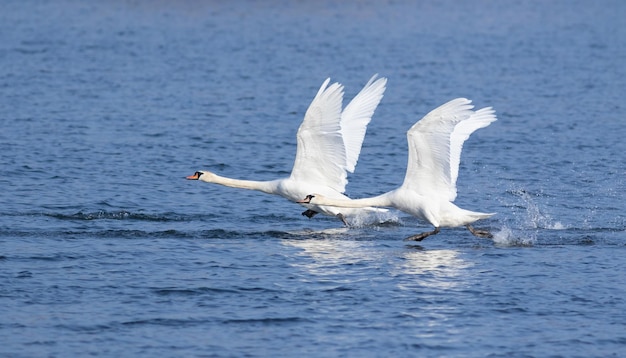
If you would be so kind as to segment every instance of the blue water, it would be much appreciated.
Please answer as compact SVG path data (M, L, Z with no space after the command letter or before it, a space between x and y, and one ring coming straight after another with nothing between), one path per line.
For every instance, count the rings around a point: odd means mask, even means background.
M290 356L400 357L533 356L594 357L621 356L626 350L626 225L625 169L626 3L622 1L352 1L342 2L102 1L3 1L0 12L0 355L4 357L137 356L163 357ZM432 228L396 210L381 218L353 218L350 229L331 217L301 217L302 208L279 197L184 180L196 170L208 169L230 177L265 180L287 176L293 163L296 130L320 84L328 76L346 85L346 99L352 98L374 72L389 78L388 88L368 130L356 173L349 177L348 194L357 198L392 190L402 182L406 165L406 129L430 110L454 97L470 97L478 107L493 106L500 120L474 134L464 145L456 204L467 209L498 214L475 225L495 232L493 241L474 237L464 228L446 230L417 244L402 239Z

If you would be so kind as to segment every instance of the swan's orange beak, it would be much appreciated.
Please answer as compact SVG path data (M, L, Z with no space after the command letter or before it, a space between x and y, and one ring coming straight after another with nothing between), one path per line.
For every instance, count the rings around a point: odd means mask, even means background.
M200 175L199 174L198 172L197 172L192 175L186 177L187 180L199 180Z
M307 195L304 199L296 201L296 203L307 204L309 204L314 196L312 195Z

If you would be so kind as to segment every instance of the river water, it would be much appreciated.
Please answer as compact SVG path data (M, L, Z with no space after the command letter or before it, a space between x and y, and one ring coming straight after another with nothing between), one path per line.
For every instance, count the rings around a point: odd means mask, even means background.
M347 357L417 356L422 357L513 356L618 357L626 351L626 267L625 170L626 3L619 1L349 1L336 3L328 1L103 1L5 1L0 14L0 354L5 357L129 356L190 357L334 356ZM397 187L403 180L407 156L406 129L430 110L455 97L472 98L477 107L494 106L500 120L476 132L465 144L459 173L457 205L472 210L498 213L476 225L494 232L494 240L476 238L464 229L448 229L417 244L402 239L431 227L395 210L381 216L353 218L348 229L333 217L301 217L302 208L279 197L183 179L201 168L234 178L268 180L288 176L295 152L295 133L313 96L326 76L346 85L346 100L353 97L374 72L389 78L387 91L370 124L356 171L349 179L347 194L354 198L379 194Z

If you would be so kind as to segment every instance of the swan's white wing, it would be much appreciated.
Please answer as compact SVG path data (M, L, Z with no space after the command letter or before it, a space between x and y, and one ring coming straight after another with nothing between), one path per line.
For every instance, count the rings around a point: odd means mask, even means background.
M313 182L321 185L325 185L339 192L344 192L347 181L347 174L345 170L345 150L341 132L340 121L343 96L343 86L338 83L334 83L328 86L330 79L327 79L322 85L307 111L297 134L297 149L295 161L290 178L300 182Z
M433 195L433 193L439 193L446 198L456 195L456 185L452 180L450 139L456 125L460 122L467 119L473 114L471 101L463 98L457 98L433 110L411 127L407 133L408 145L409 149L407 170L403 186L413 191L427 195Z
M369 123L375 110L383 97L384 92L386 88L387 78L381 78L377 79L377 73L367 83L364 87L345 108L341 115L341 131L344 142L346 154L346 170L352 173L355 169L360 153L365 134Z
M471 134L478 129L486 127L496 120L495 111L490 107L486 107L475 112L467 119L462 121L455 126L450 138L450 168L451 172L450 176L451 188L454 189L449 200L453 202L456 197L456 183L457 179L461 153L464 142L468 139Z

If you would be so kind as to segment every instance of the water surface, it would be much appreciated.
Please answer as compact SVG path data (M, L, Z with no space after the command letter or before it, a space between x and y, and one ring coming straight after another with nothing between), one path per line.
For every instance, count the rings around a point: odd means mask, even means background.
M279 2L212 1L87 3L68 0L52 2L34 0L4 4L0 16L0 168L0 354L10 357L57 356L464 356L619 356L626 346L625 230L624 107L622 98L626 87L626 6L620 1L489 2ZM479 107L494 106L500 120L476 132L465 145L459 175L458 206L498 214L476 225L494 231L494 240L474 238L464 229L446 229L416 245L401 239L432 228L400 212L352 219L349 229L332 217L301 217L302 208L279 197L183 180L198 169L209 169L227 177L266 180L287 176L293 163L296 129L319 86L327 76L346 85L346 99L352 98L374 72L389 78L387 91L369 127L356 173L349 178L348 195L360 198L393 189L402 182L406 165L406 130L425 113L454 97L468 97Z

